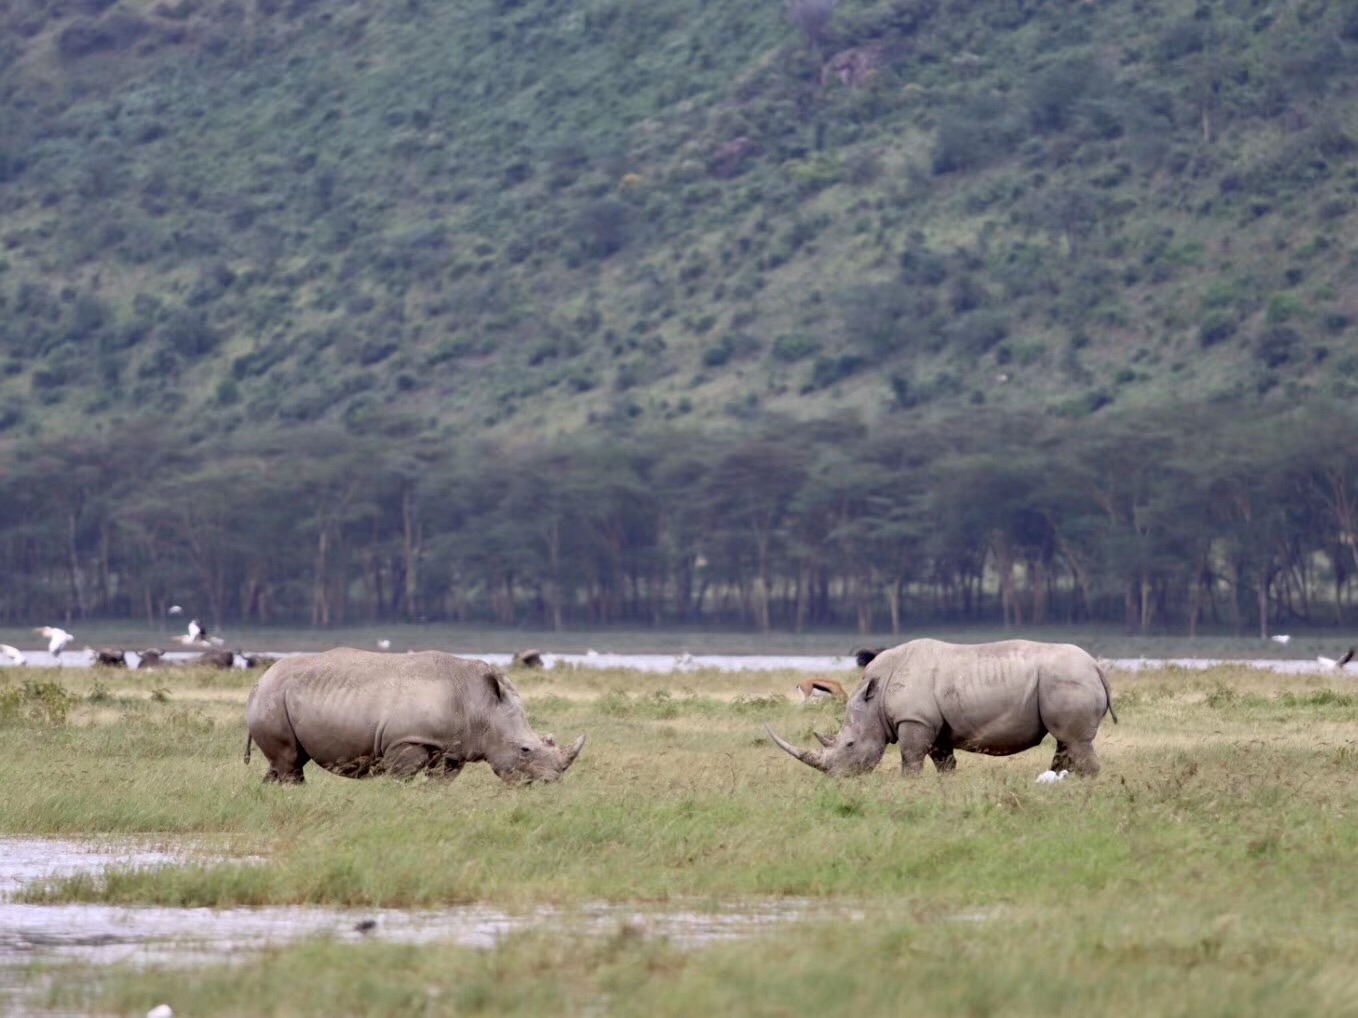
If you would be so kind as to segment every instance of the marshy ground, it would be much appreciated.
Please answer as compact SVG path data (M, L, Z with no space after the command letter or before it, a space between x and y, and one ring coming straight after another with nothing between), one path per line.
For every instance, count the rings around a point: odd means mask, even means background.
M701 910L809 900L859 917L776 923L757 936L692 949L625 923L588 934L547 918L486 948L328 938L271 949L238 964L202 967L65 966L27 972L38 1005L105 1014L139 1014L166 999L183 1015L688 1014L1318 1015L1358 1012L1358 827L1353 812L1358 761L1358 681L1336 676L1283 676L1226 665L1204 672L1173 669L1111 675L1121 725L1106 719L1097 744L1105 767L1099 780L1036 786L1052 747L1000 760L961 754L955 774L903 781L893 748L873 775L830 781L775 749L761 732L765 721L804 746L843 716L836 702L799 707L792 692L801 672L661 674L581 669L515 673L536 729L566 739L587 731L591 742L559 785L511 789L476 764L455 781L349 781L310 768L304 787L262 786L263 758L243 765L245 696L257 673L0 670L0 833L41 837L128 836L161 846L192 845L206 860L176 867L72 877L26 893L28 901L212 907L301 905L427 909L475 903L521 914L565 912L603 902Z

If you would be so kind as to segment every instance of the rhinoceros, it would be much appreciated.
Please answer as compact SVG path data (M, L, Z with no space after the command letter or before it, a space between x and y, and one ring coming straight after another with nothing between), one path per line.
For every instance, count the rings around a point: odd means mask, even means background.
M1092 743L1105 712L1117 720L1105 674L1090 655L1075 645L1015 640L975 645L960 645L920 638L879 653L870 660L861 681L848 701L846 723L834 738L814 733L824 748L819 751L797 749L764 725L776 745L806 764L833 776L866 773L878 764L888 743L900 743L903 775L918 774L927 755L941 772L955 768L954 749L991 755L1010 755L1037 746L1050 731L1057 743L1052 768L1093 777L1101 767Z
M248 696L245 760L249 762L251 741L258 745L270 763L264 782L302 783L304 766L310 759L332 773L357 778L383 773L404 777L424 771L452 779L466 763L485 760L504 781L555 781L575 760L586 741L583 735L567 750L557 747L552 736L538 737L528 723L521 698L511 681L485 662L436 651L396 655L341 648L322 653L280 659L268 669Z

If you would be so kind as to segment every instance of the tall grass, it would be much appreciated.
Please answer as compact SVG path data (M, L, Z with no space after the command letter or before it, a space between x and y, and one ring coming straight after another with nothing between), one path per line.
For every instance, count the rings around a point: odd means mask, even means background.
M792 896L862 905L869 918L850 927L794 929L751 943L688 954L622 934L607 944L531 933L486 954L446 947L314 944L282 950L230 973L126 974L97 982L100 1004L134 1011L157 986L194 1014L525 1013L547 1007L620 1013L899 1013L908 1006L962 1014L1035 1014L1095 1008L1098 1013L1318 1013L1349 999L1358 971L1343 960L1358 935L1350 920L1358 829L1350 820L1358 702L1337 678L1283 678L1238 668L1114 676L1121 725L1106 721L1098 741L1105 768L1100 779L1039 787L1032 779L1050 760L1050 746L1004 760L961 754L955 774L903 780L892 758L864 779L830 781L775 749L760 730L765 719L806 744L813 728L834 729L840 706L799 707L786 697L792 674L643 677L621 672L536 673L519 679L537 730L592 737L577 765L554 787L508 788L480 765L453 781L352 781L310 771L304 787L261 786L262 760L242 765L244 691L176 687L163 704L132 687L110 689L114 704L82 702L64 724L6 726L8 751L0 758L0 831L39 834L117 833L188 839L226 853L261 853L267 862L201 861L162 871L117 871L31 888L28 899L211 906L298 903L420 907L476 901L526 909L542 903L730 901Z

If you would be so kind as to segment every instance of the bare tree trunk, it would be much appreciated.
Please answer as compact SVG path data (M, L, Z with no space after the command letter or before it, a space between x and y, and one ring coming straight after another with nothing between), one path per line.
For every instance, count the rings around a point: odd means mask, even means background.
M328 626L330 622L330 610L327 591L326 574L328 566L329 532L328 526L322 520L318 525L317 545L313 578L313 593L311 619L312 625Z
M77 543L78 521L76 512L72 510L68 515L68 556L69 582L72 600L75 606L78 617L82 619L86 617L87 611L82 572L80 568ZM71 618L69 606L66 613L67 622Z
M902 595L903 577L898 575L892 577L885 587L885 591L889 610L891 631L892 635L899 635L901 631L902 617Z
M405 611L407 619L414 620L420 616L420 607L418 603L419 581L419 560L422 549L422 528L417 517L415 498L413 489L408 485L403 493L402 506L404 585Z

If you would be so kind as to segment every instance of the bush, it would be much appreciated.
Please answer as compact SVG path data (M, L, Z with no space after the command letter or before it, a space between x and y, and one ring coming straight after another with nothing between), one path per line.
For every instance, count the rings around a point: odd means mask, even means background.
M817 352L820 347L820 343L812 337L802 334L785 334L777 337L772 344L771 355L778 360L790 363L803 359Z
M1257 359L1270 369L1277 368L1295 360L1300 351L1301 337L1294 328L1284 325L1277 325L1264 332L1256 344L1254 352Z
M808 392L826 388L854 374L864 367L866 361L860 356L847 354L838 356L824 356L817 358L813 365L810 379L803 391Z
M1200 324L1198 331L1199 344L1205 349L1226 340L1235 334L1237 327L1237 323L1233 315L1223 310L1213 310L1208 312Z
M621 250L626 244L630 213L627 205L617 199L605 198L591 202L584 207L577 218L575 232L582 251L593 258L603 259Z
M78 698L58 683L31 681L23 682L20 687L0 689L0 724L57 726L65 724L70 710Z
M1007 336L1009 329L1008 318L1001 312L980 310L971 312L958 319L948 329L950 344L967 355L978 356L991 350Z

